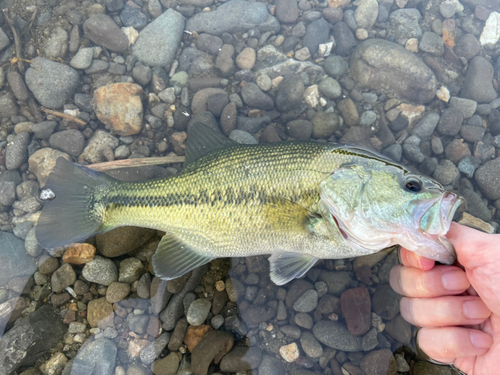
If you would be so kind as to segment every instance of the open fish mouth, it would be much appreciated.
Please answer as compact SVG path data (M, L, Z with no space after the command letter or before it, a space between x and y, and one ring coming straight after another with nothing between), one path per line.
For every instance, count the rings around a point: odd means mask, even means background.
M449 229L454 215L459 206L464 202L464 199L456 194L451 192L445 192L441 197L419 202L414 214L421 232L428 235L445 235Z

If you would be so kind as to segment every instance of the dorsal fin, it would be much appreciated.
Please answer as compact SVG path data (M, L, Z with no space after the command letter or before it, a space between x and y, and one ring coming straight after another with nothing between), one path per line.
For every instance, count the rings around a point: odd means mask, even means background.
M228 138L212 129L203 123L197 122L190 127L188 131L188 137L186 143L186 154L185 152L186 159L185 166L200 158L214 151L233 146L238 145L238 143Z

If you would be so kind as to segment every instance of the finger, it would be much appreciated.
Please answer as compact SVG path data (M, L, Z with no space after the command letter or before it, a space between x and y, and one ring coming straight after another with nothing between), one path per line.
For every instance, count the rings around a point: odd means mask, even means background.
M483 323L491 314L491 312L480 298L471 296L457 296L453 297L445 296L447 297L425 298L403 298L400 302L400 308L401 314L406 321L416 326L423 327L438 327L460 325L473 325Z
M446 236L447 238L454 247L456 251L458 260L463 266L469 269L473 269L491 263L498 263L500 260L500 253L498 250L498 244L500 241L500 235L496 234L492 235L452 222L449 231Z
M419 347L431 358L440 362L447 363L452 363L456 358L477 356L482 355L487 352L489 348L493 345L493 340L491 336L478 330L459 327L446 327L444 328L423 328L419 330L417 338Z
M464 292L470 285L469 281L464 271L457 267L453 266L435 266L432 270L426 271L410 267L406 267L401 265L397 265L391 269L390 278L390 283L393 289L398 293L407 297L422 298L434 297L459 294Z
M411 267L418 268L424 270L429 270L433 268L435 264L434 261L420 256L415 253L410 251L405 248L401 247L399 254L401 262L405 265Z

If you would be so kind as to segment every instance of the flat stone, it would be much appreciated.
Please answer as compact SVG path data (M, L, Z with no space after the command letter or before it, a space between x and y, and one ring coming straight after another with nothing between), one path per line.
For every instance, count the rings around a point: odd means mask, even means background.
M220 363L220 367L221 371L235 373L233 372L245 371L257 368L260 363L262 356L261 349L255 346L250 347L235 347L225 355L222 359Z
M345 325L339 322L321 320L314 325L313 330L314 336L323 344L333 349L349 352L356 352L362 350L362 339L359 337L351 335Z
M496 91L493 86L493 81L494 69L490 62L481 56L476 56L470 61L461 91L461 96L465 98L473 100L479 103L489 103L497 97Z
M347 326L349 331L352 335L359 336L365 334L370 329L371 323L371 303L370 296L367 289L363 287L350 289L341 294L340 298L340 302L343 314L346 319Z
M405 99L419 103L424 103L428 102L434 98L437 87L437 82L433 73L422 61L418 56L410 52L403 47L387 41L378 39L370 39L360 44L351 56L350 68L354 78L363 87L388 93L395 94Z
M318 303L318 292L315 290L308 290L298 298L295 302L293 306L294 310L298 312L307 313L313 311L316 307Z
M96 44L116 52L122 52L128 49L129 43L127 36L123 33L113 20L109 16L102 14L97 14L84 21L83 28L86 36Z
M218 7L215 11L197 13L186 22L186 29L200 33L205 32L212 35L220 36L224 33L232 33L245 32L250 29L256 28L263 32L269 31L274 32L279 32L279 24L275 17L270 15L265 4L258 2L252 2L241 0L231 0Z
M43 106L54 109L62 107L68 99L72 97L79 84L79 75L73 68L44 58L36 57L32 62L30 68L26 71L25 78L27 86L33 93L36 98Z
M0 286L6 285L8 283L14 278L24 276L30 276L38 269L33 259L26 252L24 242L11 233L0 231L0 258L3 260L0 263Z
M92 374L107 375L113 375L115 372L115 365L117 352L117 348L113 341L103 338L100 339L86 342L78 351L78 355L74 358L71 370L71 374L92 375Z
M87 319L91 327L94 328L98 327L103 329L109 326L113 328L114 322L113 324L114 314L112 304L107 301L105 297L93 300L88 303L87 312Z
M209 367L213 360L214 364L218 364L224 356L227 353L231 350L234 344L234 339L230 332L214 330L207 333L194 349L191 355L191 371L198 375L207 375Z

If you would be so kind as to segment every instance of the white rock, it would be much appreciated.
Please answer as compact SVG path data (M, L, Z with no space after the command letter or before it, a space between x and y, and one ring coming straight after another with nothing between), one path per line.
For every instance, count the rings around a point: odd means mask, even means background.
M442 86L437 90L436 95L442 101L447 103L450 99L450 93L448 89L444 86Z
M334 42L332 41L324 44L320 44L318 50L318 55L321 57L327 57L329 56L334 45Z
M493 45L497 43L500 38L500 13L496 12L492 12L487 19L484 27L480 37L480 44L483 46L490 44Z
M293 343L280 347L279 351L284 360L290 363L294 362L300 355L300 353L297 345L294 341Z
M129 45L133 45L135 43L139 36L139 35L138 31L133 27L132 26L128 27L122 27L122 31L127 37L129 41Z
M316 108L319 104L319 99L320 97L319 92L318 85L312 85L305 90L304 97L305 102L312 108Z

